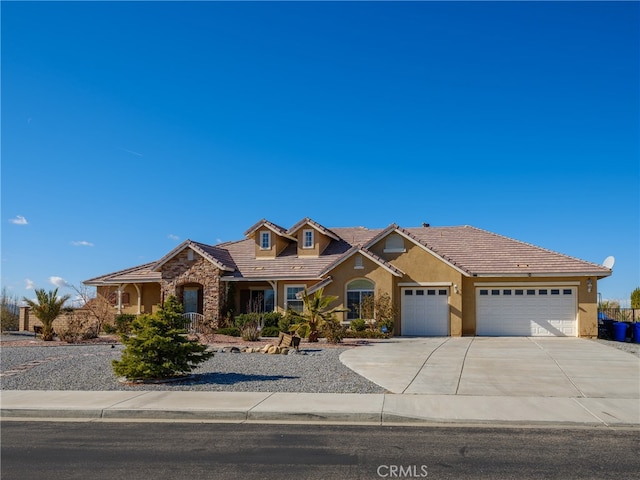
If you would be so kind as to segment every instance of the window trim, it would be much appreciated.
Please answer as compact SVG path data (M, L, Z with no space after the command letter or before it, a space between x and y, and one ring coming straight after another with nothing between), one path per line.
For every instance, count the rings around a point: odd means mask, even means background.
M262 230L264 231L260 231L260 249L263 250L270 250L271 248L271 232L267 230ZM265 248L264 243L265 237L267 240L267 245Z
M375 289L376 285L375 282L368 278L364 277L360 277L358 278L354 278L348 281L345 285L345 295L344 300L345 302L344 306L349 310L344 314L344 321L348 322L361 317L355 316L353 319L348 317L353 314L358 315L358 312L352 312L349 308L348 301L348 297L350 292L357 292L359 295L359 302L362 303L362 293L365 292L369 293L373 296L375 296ZM354 289L349 290L349 285L355 282L362 280L369 282L371 285L371 289L364 289L360 288Z
M284 307L285 313L289 308L288 288L299 288L303 289L300 291L303 291L306 286L305 284L285 284L283 287L284 299L283 297L284 303ZM304 305L302 300L294 300L301 302L302 306L302 311L304 311Z
M303 249L313 249L315 246L315 239L314 230L312 229L304 229L302 232L303 245L302 246ZM307 233L310 233L311 235L310 239L311 241L310 245L307 245L306 240L307 242Z

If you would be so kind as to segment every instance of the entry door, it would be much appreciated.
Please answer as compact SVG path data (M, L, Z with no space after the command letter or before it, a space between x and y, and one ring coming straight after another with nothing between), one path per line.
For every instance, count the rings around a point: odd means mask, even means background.
M198 313L199 298L198 294L200 290L196 287L185 287L183 297L183 304L185 313Z

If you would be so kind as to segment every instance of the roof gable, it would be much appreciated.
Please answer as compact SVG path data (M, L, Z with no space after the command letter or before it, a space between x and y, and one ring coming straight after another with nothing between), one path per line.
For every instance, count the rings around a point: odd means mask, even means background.
M329 229L316 222L308 217L306 217L298 222L287 231L288 235L293 235L303 227L306 225L310 226L319 232L332 239L338 241L342 239L336 234Z
M404 272L385 260L360 245L356 245L346 252L340 257L329 265L321 272L321 276L324 276L348 259L358 253L362 254L365 257L377 264L381 267L388 271L393 275L399 277L403 277Z
M223 263L225 261L216 257L228 257L228 252L218 248L189 240L186 240L155 263L151 269L154 271L159 271L163 265L164 265L184 250L191 249L207 260L219 269L226 271L232 271L236 270L233 266ZM219 253L215 251L219 249Z
M248 229L244 233L245 237L250 237L258 230L263 227L269 229L277 235L281 236L290 240L297 241L296 237L290 235L284 228L269 221L263 218Z

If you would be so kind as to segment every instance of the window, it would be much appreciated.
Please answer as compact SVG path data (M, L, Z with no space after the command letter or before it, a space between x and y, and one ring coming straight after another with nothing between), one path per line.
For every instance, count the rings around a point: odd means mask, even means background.
M511 295L512 291L510 289L507 289L503 290L503 295Z
M516 289L515 291L515 295L522 295L524 294L524 290L520 289Z
M560 294L560 290L558 289L551 289L550 291L551 295L558 295Z
M393 234L388 236L385 242L385 246L383 251L386 253L402 253L406 251L404 247L404 240L399 234Z
M563 289L563 295L572 295L572 290L570 289Z
M267 290L250 290L250 311L255 312L270 312L274 311L274 292L271 288Z
M539 295L547 295L548 292L547 289L541 289L538 291Z
M448 290L444 289L440 289L438 292L439 295L448 295Z
M304 286L295 285L297 286L285 286L285 302L286 300L285 309L290 310L296 311L302 313L304 309L304 307L302 299L297 299L296 295L304 290Z
M488 295L488 291L488 290L484 289L480 290L480 296L484 296Z
M413 295L413 291L411 290L405 290L405 294L406 296L410 296Z
M491 295L500 295L500 290L496 289L492 289L491 291Z
M533 289L527 289L526 292L527 295L535 295L535 290Z
M354 269L364 269L363 263L363 259L362 255L356 255Z
M416 290L416 295L421 296L419 295L424 295L424 290Z
M374 295L374 283L365 279L351 281L347 286L347 307L349 310L347 313L347 320L351 320L359 318L372 317L372 312L363 312L363 300Z
M271 236L270 232L264 231L260 233L260 248L264 250L267 250L271 248Z
M314 247L314 239L313 230L308 229L310 230L303 230L303 248L306 249L310 249Z
M434 296L436 294L436 290L429 289L428 291L427 289L427 295L430 296Z

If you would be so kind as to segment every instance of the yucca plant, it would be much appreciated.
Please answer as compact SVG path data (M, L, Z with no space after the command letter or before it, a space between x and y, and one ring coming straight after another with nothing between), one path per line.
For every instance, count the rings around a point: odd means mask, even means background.
M70 297L70 295L65 295L58 298L58 288L47 292L43 289L35 289L37 302L23 297L23 301L31 308L31 313L42 322L42 338L46 341L52 341L54 336L53 327L53 322L60 314L64 305Z
M339 297L332 295L323 296L323 288L321 288L313 294L309 294L306 287L301 294L301 298L303 301L303 312L289 311L295 324L290 327L290 330L298 331L302 327L307 327L309 333L308 342L317 342L320 329L326 322L335 320L335 314L348 311L347 309L333 308L329 309L329 305L335 301Z

